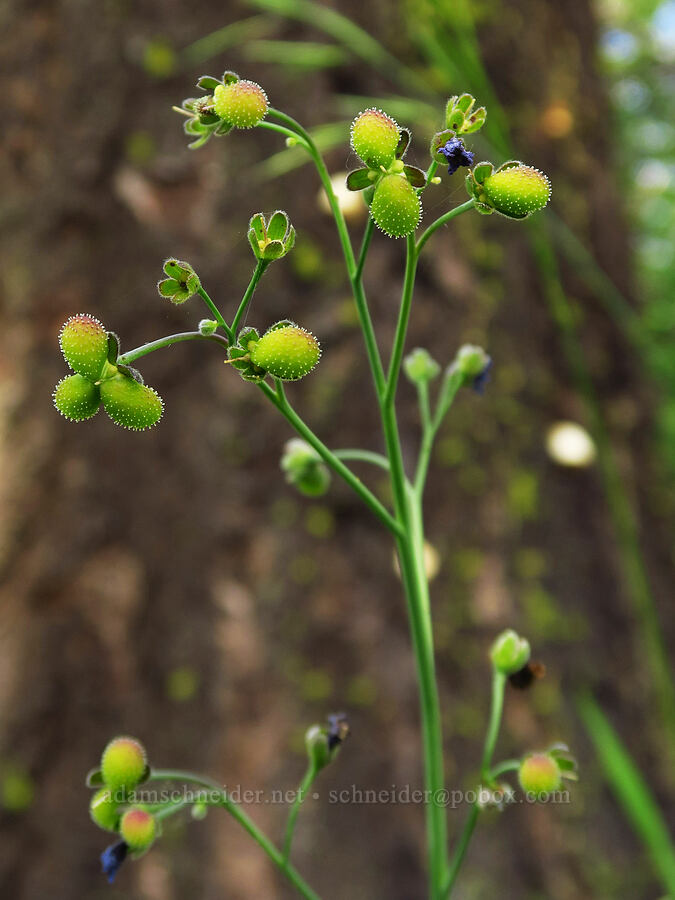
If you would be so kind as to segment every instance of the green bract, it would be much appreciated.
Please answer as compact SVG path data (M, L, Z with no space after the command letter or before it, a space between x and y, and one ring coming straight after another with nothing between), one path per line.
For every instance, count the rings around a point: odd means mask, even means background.
M54 405L63 416L74 422L87 420L97 413L101 403L101 395L99 387L81 375L76 374L63 378L57 385L53 394Z
M319 343L311 333L287 320L274 324L258 341L253 342L250 348L250 359L253 364L284 381L295 381L307 375L318 363L321 353Z
M143 430L155 425L161 417L163 410L163 402L154 389L140 383L130 376L121 373L101 383L101 397L106 412L115 423L123 427L133 430Z
M108 338L106 330L100 321L94 317L87 314L78 314L68 319L62 328L59 337L60 346L64 357L69 366L77 373L92 381L96 380L100 375L107 360L108 350Z
M382 178L377 185L371 205L370 210L373 219L379 228L391 237L398 238L406 236L412 233L420 221L422 209L420 199L415 189L404 175L391 174Z

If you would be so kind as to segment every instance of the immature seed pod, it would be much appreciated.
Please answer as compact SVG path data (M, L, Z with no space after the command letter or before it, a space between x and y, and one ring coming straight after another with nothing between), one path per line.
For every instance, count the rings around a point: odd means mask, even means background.
M498 212L510 218L522 219L547 205L551 192L550 182L547 176L537 169L523 164L499 169L483 181L482 188L489 204Z
M100 388L81 375L75 374L66 377L59 382L54 389L53 398L55 407L63 416L72 421L83 421L92 417L97 413L101 403Z
M259 124L266 115L268 108L268 98L262 87L254 82L245 80L240 80L223 85L218 85L214 91L214 110L217 115L228 123L238 128L250 128Z
M370 209L373 219L379 228L391 237L398 238L411 234L417 226L421 217L421 201L416 191L405 177L401 175L391 174L383 177L376 187Z
M120 823L120 834L132 852L142 852L148 849L154 841L157 833L157 823L152 814L142 807L132 807L123 814Z
M285 323L271 327L258 341L251 344L250 358L253 363L283 381L295 381L307 375L318 363L321 353L319 343L311 333L293 323Z
M103 752L101 762L101 774L106 787L113 792L131 790L138 785L145 775L147 767L147 759L144 747L139 741L132 737L122 736L110 741Z
M106 412L115 423L123 427L133 430L142 430L151 427L157 423L161 417L163 410L163 401L153 389L138 382L126 375L119 374L101 383L101 396Z
M525 758L520 765L518 776L521 787L526 793L532 795L539 800L545 800L551 792L559 790L561 783L561 770L556 760L548 753L533 753Z
M366 165L372 168L389 167L394 160L399 140L399 127L395 121L380 110L372 108L359 114L352 123L351 130L351 147Z
M108 335L102 323L94 317L87 314L79 314L69 318L62 327L59 337L60 346L65 359L69 366L77 373L92 381L96 381L99 377L107 360L108 350Z
M101 828L107 831L116 832L119 826L120 816L118 812L118 803L114 796L114 792L108 787L104 787L95 793L92 798L90 804L90 814L93 821Z

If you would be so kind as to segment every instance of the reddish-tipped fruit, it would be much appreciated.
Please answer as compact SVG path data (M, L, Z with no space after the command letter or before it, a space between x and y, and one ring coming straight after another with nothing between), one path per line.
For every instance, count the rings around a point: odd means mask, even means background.
M80 314L70 317L62 327L59 337L60 346L66 361L73 370L91 381L96 381L99 377L107 360L108 350L108 335L101 322L88 314Z
M268 99L264 90L256 83L245 80L240 80L223 85L219 85L215 88L213 97L214 101L213 105L215 113L226 122L238 128L250 128L259 124L266 115L268 108Z
M134 430L142 430L151 427L157 423L161 417L163 410L163 402L157 393L151 388L138 382L126 375L119 374L101 383L101 397L106 412L115 423L123 427Z
M548 753L533 753L524 759L521 764L518 775L519 781L523 791L539 800L545 800L550 793L557 791L561 785L561 770L556 760Z
M141 807L133 807L124 813L120 822L120 834L132 852L142 852L148 850L154 841L157 833L156 820L148 811Z
M394 160L399 140L399 128L396 122L379 109L368 109L358 115L352 123L351 132L351 146L364 163L371 168L389 167Z
M398 238L411 234L417 226L421 217L421 201L416 191L403 175L391 174L383 177L376 187L370 209L373 219L380 229L391 237Z
M311 333L293 323L281 323L271 328L257 341L251 344L250 357L253 363L283 381L295 381L307 375L318 363L321 353L319 343Z
M97 413L101 403L100 388L78 373L66 377L59 382L54 389L53 398L55 407L63 416L72 421L83 421L92 417Z
M145 750L142 744L134 738L124 736L113 739L106 747L101 758L101 772L104 783L113 792L121 790L131 790L138 785L146 773L147 761Z

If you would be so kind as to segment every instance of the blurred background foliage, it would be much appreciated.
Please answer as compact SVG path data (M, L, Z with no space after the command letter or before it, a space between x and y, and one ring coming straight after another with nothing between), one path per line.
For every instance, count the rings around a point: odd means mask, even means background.
M448 95L468 90L488 107L488 126L471 144L482 159L523 158L550 173L554 188L552 208L526 225L466 216L434 239L421 272L410 346L422 342L445 364L463 340L486 344L497 364L486 398L462 398L440 437L428 503L437 640L451 786L472 786L487 704L485 650L497 629L509 625L528 635L549 672L533 691L508 697L504 756L566 738L581 758L581 780L566 808L515 808L480 827L457 894L467 897L532 898L653 898L675 894L675 860L665 821L672 821L675 708L672 675L675 392L673 223L675 4L669 0L573 0L556 6L537 0L406 0L365 4L280 0L192 4L111 0L96 6L96 34L87 25L93 6L84 0L7 2L0 21L16 35L4 60L10 105L0 163L3 303L1 548L4 583L0 616L0 889L11 897L286 897L287 890L228 820L170 828L157 848L107 889L96 867L104 839L87 820L83 775L116 729L140 734L156 762L207 770L226 783L270 790L295 786L301 773L303 728L332 708L347 708L355 735L319 788L420 783L417 709L405 625L388 544L366 513L339 487L319 502L300 499L284 484L277 465L287 430L206 348L176 348L142 367L168 403L164 422L149 436L127 435L103 420L70 428L49 409L50 386L61 376L55 338L61 320L80 309L96 314L131 346L202 317L197 307L167 308L153 293L162 258L174 253L193 262L212 295L231 306L230 285L244 286L251 264L244 227L256 208L286 208L299 233L296 249L268 275L249 317L258 326L290 314L319 334L327 352L316 375L294 391L298 406L334 447L358 443L377 449L360 340L328 220L304 154L258 132L228 136L191 155L169 106L188 94L197 75L232 68L266 86L273 102L310 127L339 181L353 164L346 146L348 122L364 106L377 103L414 131L412 159L422 165ZM299 865L325 898L421 897L421 809L329 805L325 797L303 812L297 847ZM378 328L390 336L401 270L400 247L379 238L366 278ZM466 199L460 176L425 193L428 216ZM414 397L403 388L401 417L409 459L418 441ZM266 806L250 810L274 834L284 810ZM358 206L350 216L356 236L364 222ZM462 809L448 812L454 834Z

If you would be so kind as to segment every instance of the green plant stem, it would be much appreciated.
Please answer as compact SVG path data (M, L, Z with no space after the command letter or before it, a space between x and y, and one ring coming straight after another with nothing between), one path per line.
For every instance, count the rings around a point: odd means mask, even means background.
M389 473L390 467L388 459L381 454L366 450L347 448L333 451L334 455L339 459L348 461L352 460L370 463L383 469Z
M441 216L430 225L422 234L418 240L416 246L418 255L426 243L433 234L441 227L459 215L474 208L475 202L472 198L464 203Z
M361 282L366 259L370 244L375 228L373 219L369 215L366 223L356 268L354 275L354 280Z
M519 770L521 763L521 759L507 759L493 766L490 771L490 780L493 781L500 777L500 776L509 772Z
M211 312L218 323L225 331L231 343L233 337L231 329L227 324L219 309L210 297L204 288L200 285L197 292Z
M391 407L394 403L405 343L412 302L413 291L418 258L414 236L410 235L407 239L406 267L399 315L388 371L385 390L382 401L384 407Z
M249 284L245 292L229 329L232 341L236 341L237 330L244 314L251 300L258 283L270 262L263 260L258 260Z
M242 826L306 900L320 900L319 896L314 892L273 843L239 806L231 800L221 786L211 779L180 770L153 770L149 781L172 781L196 784L207 789L209 793L205 796L201 795L198 801L210 806L221 806Z
M294 802L289 813L283 847L283 857L285 862L288 863L290 856L293 837L298 814L301 806L318 772L317 768L312 764L310 764L304 776L299 788Z
M306 149L308 149L306 142L298 133L290 129L272 122L266 121L262 121L256 126L279 133L298 142L298 144L302 146Z
M491 782L496 775L491 769L492 759L498 738L501 722L506 681L506 676L500 672L493 671L491 705L489 719L482 758L480 778L482 782ZM451 860L447 881L442 894L443 898L449 897L455 884L459 871L464 859L480 814L480 807L477 799L472 805ZM507 761L510 769L513 761Z
M276 381L277 391L273 390L270 385L265 382L259 383L259 387L293 427L317 452L327 464L341 477L346 481L390 531L395 535L400 533L401 527L399 523L375 496L343 462L335 456L304 422L291 406L287 399L281 381Z
M192 332L186 332L169 335L151 342L149 342L119 356L118 362L124 365L128 365L132 363L136 360L157 350L165 348L177 343L195 340L209 340L218 343L226 350L229 345L227 339L218 334L204 335L197 331Z

